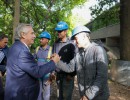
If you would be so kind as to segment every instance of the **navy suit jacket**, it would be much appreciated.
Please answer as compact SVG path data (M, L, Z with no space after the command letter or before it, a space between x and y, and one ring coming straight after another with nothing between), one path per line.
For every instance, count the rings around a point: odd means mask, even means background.
M9 48L7 46L1 50L3 51L3 52L5 56L3 60L0 64L0 72L1 70L3 74L6 70L6 66L7 56Z
M38 66L36 61L35 60L33 56L29 51L27 47L22 42L18 41L16 41L12 46L9 51L8 55L7 64L7 72L5 88L5 100L37 100L38 95L39 91L39 83L38 78L39 78L50 72L55 70L56 67L54 62L52 61L49 62L49 63L39 66Z

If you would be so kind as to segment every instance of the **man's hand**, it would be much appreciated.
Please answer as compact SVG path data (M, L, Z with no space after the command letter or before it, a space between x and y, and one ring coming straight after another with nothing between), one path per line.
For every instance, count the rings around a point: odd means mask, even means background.
M55 53L51 55L50 60L52 60L56 63L59 62L61 57L59 57L59 55Z
M50 78L49 78L51 81L56 80L56 75L53 73L51 73L50 76Z
M50 84L56 80L56 77L54 73L51 73L49 77L49 78L45 84L47 85Z
M82 96L80 100L87 100L89 99L85 96L83 96L83 98Z

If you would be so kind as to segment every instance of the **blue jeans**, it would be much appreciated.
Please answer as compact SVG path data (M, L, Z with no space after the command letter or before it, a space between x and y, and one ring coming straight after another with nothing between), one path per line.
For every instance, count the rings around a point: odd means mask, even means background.
M59 90L59 96L58 100L72 100L72 95L74 87L74 77L71 78L73 79L67 80L66 77L61 77L63 78L59 78L61 79L57 82Z

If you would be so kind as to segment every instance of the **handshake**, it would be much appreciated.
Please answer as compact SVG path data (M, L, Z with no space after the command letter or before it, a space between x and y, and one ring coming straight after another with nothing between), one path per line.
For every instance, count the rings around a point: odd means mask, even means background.
M51 55L50 60L52 60L56 63L60 61L60 57L61 58L58 54L55 53Z

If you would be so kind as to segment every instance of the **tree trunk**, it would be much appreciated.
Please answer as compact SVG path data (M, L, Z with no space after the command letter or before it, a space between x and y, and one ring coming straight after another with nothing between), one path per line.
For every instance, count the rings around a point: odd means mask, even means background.
M15 29L18 24L19 24L20 14L20 0L15 0L15 9L14 13L13 26L13 35L12 42L14 42L15 34Z
M120 44L120 51L121 49L120 53L121 51L120 57L121 55L121 60L130 61L130 0L120 0L121 7L120 14L120 33L121 31L120 36L120 42L121 46Z

